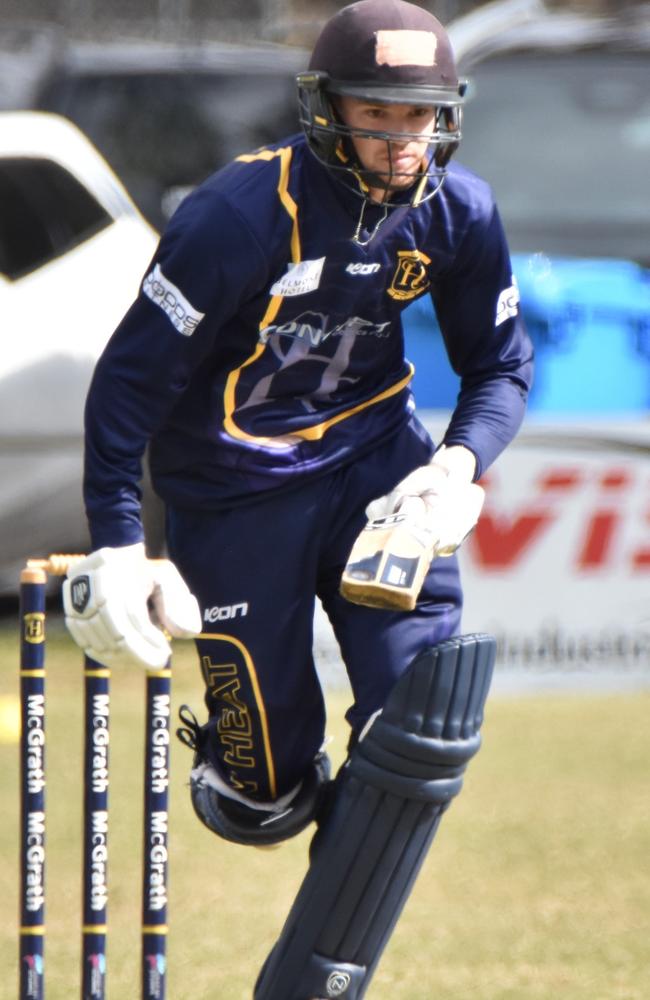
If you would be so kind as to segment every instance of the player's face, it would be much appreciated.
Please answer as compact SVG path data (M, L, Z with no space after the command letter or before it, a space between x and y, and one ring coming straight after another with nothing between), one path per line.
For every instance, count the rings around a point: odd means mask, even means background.
M337 102L338 111L344 124L354 129L387 132L395 134L411 133L402 139L378 139L354 136L352 140L358 157L364 168L381 177L391 189L401 189L409 187L415 174L422 169L423 160L428 157L426 136L435 130L435 109L430 106L371 102L342 95Z

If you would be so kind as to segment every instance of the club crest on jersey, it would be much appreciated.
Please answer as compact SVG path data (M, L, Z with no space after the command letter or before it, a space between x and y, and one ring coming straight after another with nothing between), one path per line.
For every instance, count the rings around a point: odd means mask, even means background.
M393 298L400 301L412 299L423 293L430 285L429 277L425 267L432 262L425 254L418 250L406 250L397 252L398 263L390 285L387 290L388 294Z

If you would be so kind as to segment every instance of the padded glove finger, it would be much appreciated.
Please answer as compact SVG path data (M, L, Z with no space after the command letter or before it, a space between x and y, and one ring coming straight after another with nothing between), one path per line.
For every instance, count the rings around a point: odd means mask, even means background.
M156 578L156 564L146 559L143 544L139 544L119 548L104 548L92 553L72 567L63 586L63 600L67 626L75 642L92 658L108 665L136 663L154 669L164 667L171 654L171 648L162 628L181 638L200 632L200 615L198 606L173 564L165 561L159 571L162 587ZM160 597L164 587L166 597L163 602ZM150 605L153 610L153 621L150 613Z
M150 611L152 619L171 635L176 638L191 638L201 632L201 616L198 604L174 564L168 560L159 560L153 566L154 586L150 600Z

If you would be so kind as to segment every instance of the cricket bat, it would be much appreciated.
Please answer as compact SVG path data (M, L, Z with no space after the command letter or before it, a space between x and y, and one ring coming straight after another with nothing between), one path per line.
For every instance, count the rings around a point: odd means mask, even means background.
M461 493L454 493L441 502L439 519L427 516L424 501L418 497L407 497L397 512L369 521L356 539L341 577L340 593L351 602L376 608L406 611L413 610L431 563L436 556L450 556L477 522L484 499L484 490L476 484L464 485ZM445 524L445 542L441 541L440 532L435 528L436 520Z
M425 577L435 553L437 538L435 533L423 527L422 501L411 497L398 512L369 521L355 542L341 577L340 593L351 602L372 607L396 610L410 610L414 608Z

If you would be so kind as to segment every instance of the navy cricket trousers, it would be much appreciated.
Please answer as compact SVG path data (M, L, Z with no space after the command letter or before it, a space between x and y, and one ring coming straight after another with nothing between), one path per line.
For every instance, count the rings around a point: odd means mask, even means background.
M200 603L204 628L196 643L204 681L210 733L208 755L223 777L237 790L264 801L286 793L303 778L325 736L325 706L312 654L315 595L319 597L332 625L351 684L353 703L345 717L357 733L372 714L381 707L393 685L419 651L459 632L462 599L456 557L434 560L414 612L392 612L353 605L338 594L341 573L355 539L365 523L365 507L370 500L386 493L412 469L429 461L432 445L415 420L398 435L354 463L303 483L298 487L226 510L167 509L168 552Z

